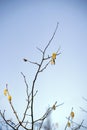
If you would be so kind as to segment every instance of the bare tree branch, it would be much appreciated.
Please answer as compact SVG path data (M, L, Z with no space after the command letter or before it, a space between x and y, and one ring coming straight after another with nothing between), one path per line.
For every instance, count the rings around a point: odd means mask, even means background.
M58 24L59 24L57 21L57 25L55 30L52 36L44 50L44 54L46 50L52 41L55 35L58 28Z
M40 65L36 62L34 62L24 58L23 60L26 62L28 62L35 65L39 66Z
M6 120L4 115L3 115L1 111L0 110L0 114L3 119L8 126L9 126L14 130L16 130L14 126L11 125L8 121L9 120Z
M18 121L19 123L20 121L16 111L15 110L12 104L12 102L10 102L10 104L14 114L15 114L16 118Z
M23 115L22 120L20 120L16 111L11 101L9 101L11 107L16 118L18 123L14 126L16 127L11 126L11 125L5 118L5 113L4 111L2 115L1 111L0 113L3 119L6 123L8 125L15 130L18 130L20 126L21 127L24 128L26 130L34 130L34 124L37 122L41 122L41 124L39 128L39 130L41 129L44 121L48 116L51 111L55 110L55 108L60 106L64 104L63 103L58 105L57 106L57 102L55 102L53 106L47 109L47 110L43 115L42 117L36 120L34 118L34 98L36 95L38 91L35 92L34 90L35 88L35 84L38 77L39 73L45 70L51 61L52 56L45 57L46 50L47 50L53 39L55 35L58 28L58 24L60 23L57 23L56 27L52 36L45 48L42 51L40 48L36 48L42 53L42 57L40 63L34 62L29 60L25 58L24 59L23 58L24 62L28 62L32 64L37 65L37 69L35 74L34 77L32 84L30 87L31 87L31 91L29 94L29 86L26 79L25 75L21 72L22 76L23 76L24 82L26 86L27 101L25 109ZM59 48L56 53L56 57L57 56L60 54L59 50L61 49ZM27 118L30 119L30 121L27 120ZM30 125L30 128L28 128L28 125ZM30 112L28 115L28 111ZM29 117L26 118L26 116L27 116ZM6 87L7 89L7 84Z
M40 51L43 55L43 50L39 49L41 48L35 47Z

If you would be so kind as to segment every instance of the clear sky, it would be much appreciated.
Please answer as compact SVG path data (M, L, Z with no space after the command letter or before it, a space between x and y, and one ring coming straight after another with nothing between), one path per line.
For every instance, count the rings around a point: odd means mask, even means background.
M25 85L21 76L20 72L23 72L26 76L28 83L31 85L33 77L35 73L35 66L28 64L24 63L22 59L27 58L33 61L39 61L41 57L41 53L35 48L38 47L42 49L46 46L52 35L55 29L57 22L59 22L59 26L56 34L54 39L53 39L52 43L48 49L46 54L51 54L57 50L61 45L61 54L57 57L55 66L51 65L43 72L39 76L36 85L36 89L38 89L38 93L36 97L36 101L35 116L37 117L41 115L45 111L48 106L53 104L56 100L60 103L64 102L64 105L60 107L52 114L52 118L54 122L59 122L59 129L63 129L66 122L66 117L70 112L72 107L74 107L75 115L75 120L79 123L82 119L86 119L85 114L81 111L79 107L81 106L87 109L87 103L81 98L83 97L87 98L87 1L85 0L30 0L0 0L0 110L6 109L10 118L11 112L7 99L3 95L3 89L5 88L5 84L8 83L9 89L11 94L13 98L13 103L20 116L22 111L24 110L25 102Z

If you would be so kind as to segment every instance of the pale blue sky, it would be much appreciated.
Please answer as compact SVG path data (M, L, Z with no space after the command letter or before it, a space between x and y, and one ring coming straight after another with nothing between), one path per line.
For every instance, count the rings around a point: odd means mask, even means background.
M3 95L3 89L5 88L5 84L8 83L10 92L13 97L13 102L16 108L19 113L24 109L25 97L25 86L22 77L20 73L22 71L26 76L29 84L31 84L36 68L30 64L24 63L22 59L27 58L33 61L39 61L41 57L40 52L35 48L38 47L42 49L46 46L52 35L56 26L57 22L59 22L59 26L55 37L47 51L47 54L51 54L57 50L61 45L61 55L57 58L55 67L50 65L43 73L39 75L36 85L36 89L38 89L38 93L36 97L36 103L35 116L41 115L41 113L45 111L48 106L53 104L56 100L60 103L64 102L64 105L59 108L54 112L52 116L53 121L59 123L59 129L61 130L63 123L66 123L66 117L69 113L73 106L76 114L76 121L78 118L78 122L86 118L85 114L79 109L79 106L83 106L87 109L86 103L82 99L83 95L87 99L87 1L85 0L42 0L44 1L36 0L31 0L33 1L27 0L13 0L15 1L9 0L0 0L0 92L1 90L0 99L1 97L0 106L1 109L8 109L8 113L10 112L10 108L8 103L6 99ZM21 106L21 111L19 110Z

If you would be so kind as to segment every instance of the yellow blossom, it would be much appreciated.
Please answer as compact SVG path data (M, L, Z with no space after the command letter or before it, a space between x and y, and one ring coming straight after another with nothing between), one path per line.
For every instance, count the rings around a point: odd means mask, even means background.
M70 115L73 119L74 118L74 114L75 115L73 111L70 113Z
M4 89L4 95L7 96L8 90L6 89Z
M52 55L52 59L56 59L56 53L53 53Z
M8 100L11 101L12 99L11 95L8 95Z
M51 59L51 64L55 64L56 54L57 53L53 53Z
M52 107L53 110L57 109L56 108L55 103Z

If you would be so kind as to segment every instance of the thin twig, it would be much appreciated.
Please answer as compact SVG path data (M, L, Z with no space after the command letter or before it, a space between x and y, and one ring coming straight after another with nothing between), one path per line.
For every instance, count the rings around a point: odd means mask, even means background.
M43 52L40 48L36 47L39 51L43 54Z
M77 125L79 126L74 129L75 130L77 130L81 128L84 120L83 119L80 125Z
M28 111L31 100L30 98L31 94L31 92L29 95L28 91L30 91L28 89L29 87L27 82L26 79L25 75L21 72L22 75L24 79L24 81L26 85L26 91L28 100L27 98L27 104L26 108L24 112L24 115L22 119L22 123L24 123L25 117L26 119L27 111Z
M24 58L24 60L23 58L24 62L28 62L35 65L39 66L40 65L36 62L34 62Z
M82 97L86 102L87 100L87 99L83 97Z
M3 119L8 126L10 126L13 130L17 130L13 127L15 126L13 126L6 120L4 115L3 115L1 111L0 110L0 114Z
M87 113L87 111L81 107L80 108L83 112Z
M38 71L41 72L46 69L50 62L50 61L40 70Z
M15 110L13 106L11 101L9 102L13 111L14 115L15 115L17 120L18 120L19 123L20 121L16 111Z
M58 26L59 23L58 22L55 30L52 36L44 50L44 53L52 41L56 33Z

